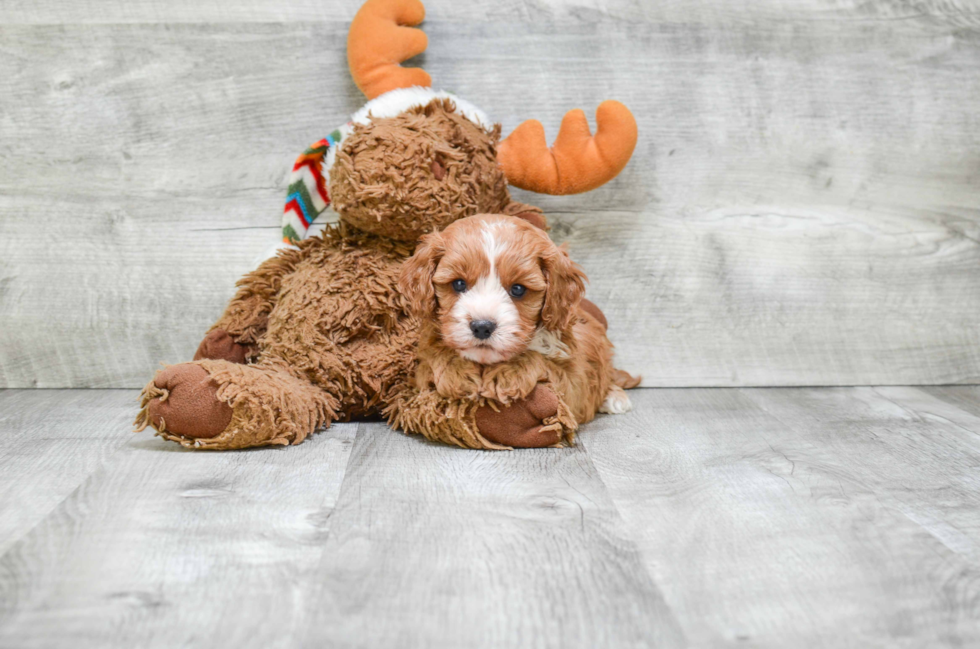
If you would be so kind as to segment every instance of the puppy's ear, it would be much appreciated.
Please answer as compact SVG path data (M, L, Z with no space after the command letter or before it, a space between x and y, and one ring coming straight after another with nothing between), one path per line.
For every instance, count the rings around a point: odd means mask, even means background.
M422 237L413 255L403 265L399 279L399 290L407 299L410 312L421 319L427 319L434 316L437 307L433 277L438 263L444 252L444 242L442 236L437 231Z
M575 318L577 307L584 294L584 283L587 279L581 268L571 260L565 248L552 245L542 257L542 264L547 286L541 313L541 320L546 329L557 332L561 332L570 326Z

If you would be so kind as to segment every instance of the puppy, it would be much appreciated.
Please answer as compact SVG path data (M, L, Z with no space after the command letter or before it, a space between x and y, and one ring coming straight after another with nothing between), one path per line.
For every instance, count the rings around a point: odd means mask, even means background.
M477 215L454 222L443 231L424 236L414 254L403 267L399 287L421 324L416 381L419 389L435 389L442 397L507 405L516 400L526 399L541 383L558 397L559 413L552 425L556 434L554 442L571 441L578 425L592 420L597 412L624 413L632 408L624 388L637 386L639 379L613 367L613 346L606 336L603 314L590 303L582 303L586 275L542 230L519 218L502 215Z

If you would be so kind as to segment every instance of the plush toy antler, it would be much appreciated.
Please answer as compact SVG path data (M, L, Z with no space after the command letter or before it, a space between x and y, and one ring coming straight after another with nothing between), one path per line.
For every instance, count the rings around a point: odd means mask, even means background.
M595 189L615 177L629 161L637 140L637 125L630 111L618 101L604 101L597 109L597 133L592 137L584 112L578 109L568 112L563 119L555 145L548 149L543 126L536 119L521 123L499 146L498 160L510 184L527 190L548 194L575 194ZM423 31L413 28L424 20L425 10L420 0L368 0L356 14L348 34L348 61L351 74L356 84L370 100L392 90L416 86L431 87L431 77L421 68L404 68L399 63L423 52L427 45L427 38Z
M294 163L282 220L283 249L240 280L238 292L201 345L193 362L166 367L145 387L137 423L187 447L225 449L297 443L331 421L381 414L433 439L479 448L549 445L556 441L550 434L564 424L557 386L538 385L524 400L510 399L510 405L446 398L417 376L420 321L410 315L397 283L403 263L422 237L473 214L504 213L544 226L541 210L513 200L507 183L550 194L583 192L611 180L628 160L637 140L636 121L623 105L608 100L599 106L594 138L581 110L566 115L554 146L549 151L540 122L528 121L500 143L500 127L475 105L456 95L430 88L430 76L418 68L401 68L401 62L426 50L427 36L414 28L426 15L420 0L367 0L349 28L348 53L351 75L369 101L344 124L316 142ZM567 346L549 323L541 354L563 355ZM553 268L546 270L553 295L568 296ZM572 308L556 308L548 298L544 307L564 323ZM580 303L604 330L602 312L585 300ZM332 205L338 223L314 222ZM617 375L616 385L631 387L627 379Z
M357 13L349 29L347 47L349 70L356 84L369 100L394 89L416 86L430 87L431 83L430 75L420 68L403 68L399 64L403 61L424 52L427 46L427 37L423 31L413 28L424 20L425 10L420 0L368 0Z
M549 194L575 194L595 189L612 179L625 167L631 156L637 140L637 125L630 111L620 102L608 100L600 104L596 112L597 132L592 137L584 112L578 108L566 113L553 147L547 148L544 128L538 120L529 120L522 123L499 145L498 159L510 184L535 192Z

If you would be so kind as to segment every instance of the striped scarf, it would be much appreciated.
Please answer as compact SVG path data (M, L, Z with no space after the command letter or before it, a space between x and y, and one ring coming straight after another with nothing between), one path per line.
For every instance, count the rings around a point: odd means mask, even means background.
M330 204L323 164L330 148L338 145L343 136L341 130L337 129L325 138L313 144L296 160L289 178L287 198L282 219L282 229L283 243L294 244L306 237L308 229L313 222Z

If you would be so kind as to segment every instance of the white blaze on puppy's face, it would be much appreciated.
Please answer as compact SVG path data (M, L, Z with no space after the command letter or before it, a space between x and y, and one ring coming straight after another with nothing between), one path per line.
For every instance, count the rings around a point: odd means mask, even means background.
M464 358L480 364L502 363L529 348L539 323L547 286L542 264L542 255L553 245L544 233L516 218L499 215L484 215L460 220L449 226L440 236L441 256L432 276L437 300L439 329L442 340Z
M499 236L509 229L513 230L513 225L505 222L482 223L482 253L489 265L489 270L480 276L476 283L460 295L450 312L453 322L448 332L448 342L459 350L463 357L482 364L489 364L504 361L512 355L515 347L520 345L520 316L507 289L503 285L498 272L498 259L507 249L507 245ZM494 323L495 327L489 338L480 341L471 330L471 322L488 321Z

